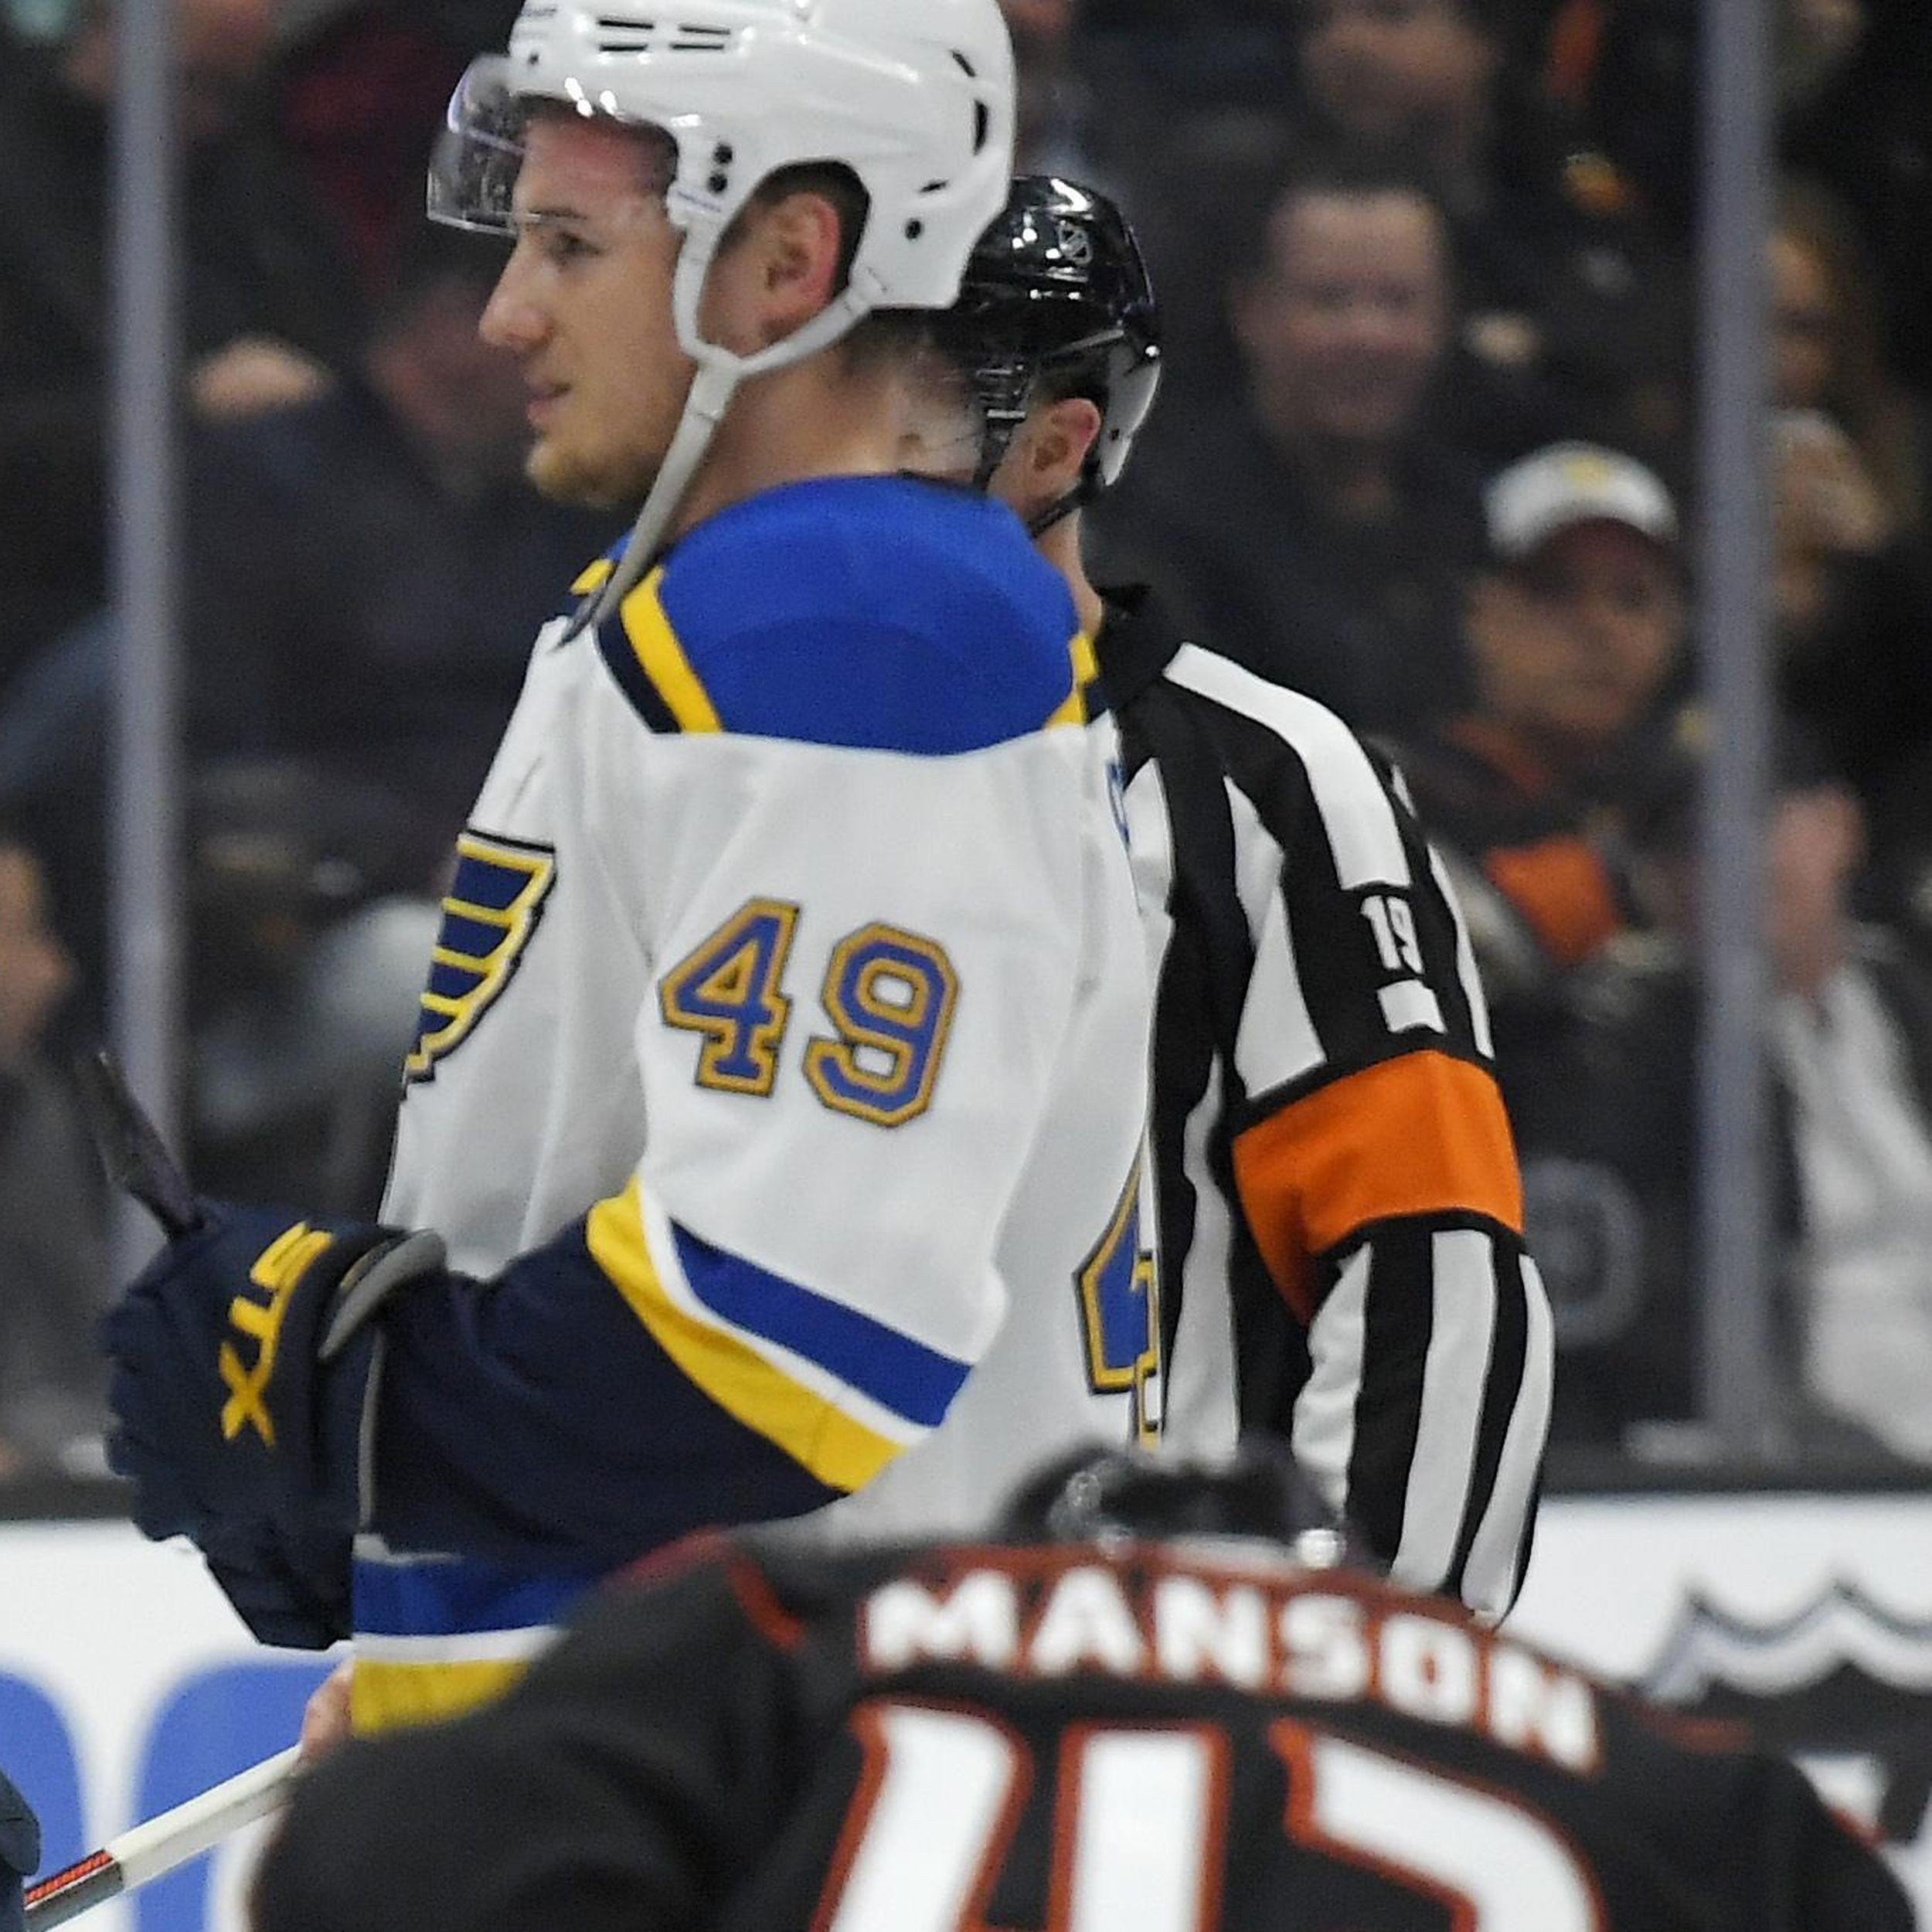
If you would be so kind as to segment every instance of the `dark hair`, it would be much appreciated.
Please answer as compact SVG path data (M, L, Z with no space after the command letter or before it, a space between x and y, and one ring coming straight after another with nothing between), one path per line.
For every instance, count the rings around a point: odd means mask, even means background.
M807 193L819 196L832 204L841 226L841 250L835 276L835 290L841 293L849 283L850 273L870 212L870 197L855 172L845 163L826 161L792 163L776 170L761 181L721 240L720 250L728 249L736 240L747 211L753 208L770 208L795 194Z
M856 173L845 163L828 160L789 164L776 170L760 183L747 203L747 209L773 207L792 194L816 194L831 204L840 223L841 247L834 278L834 293L842 293L849 284L851 271L870 215L870 196ZM849 368L855 373L866 373L920 349L929 339L931 318L924 311L881 309L868 312L835 345ZM720 243L721 251L736 239L746 210L740 210Z
M1308 199L1325 196L1363 200L1398 196L1415 199L1428 209L1441 236L1446 260L1451 253L1451 231L1444 203L1423 166L1410 157L1369 153L1347 147L1302 146L1290 150L1281 168L1265 181L1252 185L1244 200L1231 209L1229 274L1233 286L1253 281L1267 272L1271 264L1271 243L1274 226L1284 209Z
M1021 1482L1002 1509L998 1534L1013 1543L1134 1541L1223 1535L1279 1542L1304 1561L1376 1571L1382 1568L1358 1532L1333 1512L1282 1441L1258 1435L1246 1440L1228 1456L1213 1461L1155 1457L1145 1451L1087 1445L1054 1460Z

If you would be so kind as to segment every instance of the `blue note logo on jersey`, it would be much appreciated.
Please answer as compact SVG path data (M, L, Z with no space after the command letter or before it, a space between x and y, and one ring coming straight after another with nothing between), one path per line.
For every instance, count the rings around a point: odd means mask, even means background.
M536 929L556 872L553 849L467 831L457 840L456 869L449 893L442 901L443 918L420 1009L415 1042L406 1062L406 1077L413 1082L433 1078L436 1064L466 1039L507 985Z

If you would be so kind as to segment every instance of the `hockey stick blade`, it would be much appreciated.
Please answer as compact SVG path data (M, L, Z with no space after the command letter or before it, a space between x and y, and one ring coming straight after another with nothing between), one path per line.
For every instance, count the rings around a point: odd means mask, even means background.
M203 1217L193 1191L110 1054L104 1049L79 1057L76 1069L81 1100L96 1146L109 1181L147 1208L170 1240L179 1239L199 1228Z
M105 1900L136 1889L201 1855L240 1827L281 1808L301 1767L300 1747L292 1747L128 1832L82 1859L28 1889L25 1913L29 1932L48 1932Z

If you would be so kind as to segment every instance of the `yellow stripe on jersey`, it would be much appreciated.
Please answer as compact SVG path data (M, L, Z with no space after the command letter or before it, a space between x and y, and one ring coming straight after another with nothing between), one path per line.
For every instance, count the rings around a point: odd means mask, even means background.
M723 729L716 710L689 660L664 609L659 593L665 569L661 564L625 597L620 611L624 631L641 668L685 732L717 733Z
M1099 664L1094 644L1084 631L1077 631L1070 640L1070 647L1073 675L1077 685L1084 686L1099 675Z
M492 1702L504 1695L529 1668L529 1658L434 1662L400 1662L358 1656L352 1665L350 1702L352 1727L355 1735L365 1736L451 1719Z
M734 1418L782 1450L820 1481L845 1492L859 1489L897 1457L906 1446L866 1427L815 1392L797 1383L738 1337L686 1311L671 1299L660 1278L644 1230L639 1185L634 1179L622 1196L598 1202L588 1216L586 1238L590 1253L666 1353L697 1387Z
M580 597L588 595L601 589L614 573L614 563L609 557L597 560L587 566L570 587L571 594Z
M1083 631L1076 631L1069 645L1073 684L1068 698L1046 720L1047 729L1066 724L1080 725L1087 722L1087 688L1098 675L1097 658L1092 643Z

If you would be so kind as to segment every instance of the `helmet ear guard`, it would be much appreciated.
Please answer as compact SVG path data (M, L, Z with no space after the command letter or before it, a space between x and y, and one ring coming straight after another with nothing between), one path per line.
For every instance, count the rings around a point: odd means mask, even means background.
M998 0L684 0L668 15L652 0L602 0L596 9L557 0L525 0L505 55L484 56L459 84L430 173L431 217L470 228L509 229L530 108L545 102L587 118L661 131L675 148L675 164L665 185L666 216L684 236L672 299L679 341L699 366L685 413L618 567L577 627L611 613L641 576L740 381L818 353L874 309L944 310L954 302L972 245L1005 199L1010 175L1014 114L1013 56ZM845 291L788 338L742 359L702 338L698 316L706 273L728 227L766 181L791 166L828 162L849 168L869 202Z

